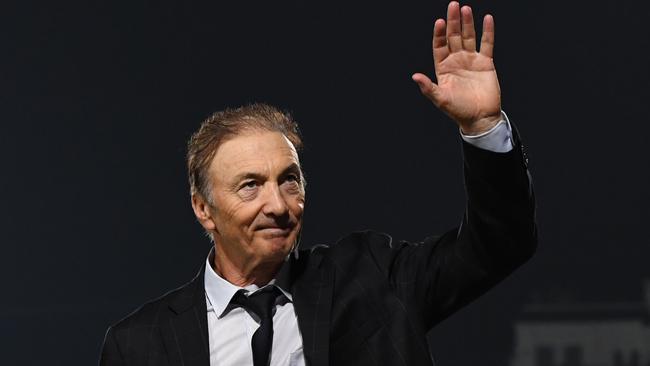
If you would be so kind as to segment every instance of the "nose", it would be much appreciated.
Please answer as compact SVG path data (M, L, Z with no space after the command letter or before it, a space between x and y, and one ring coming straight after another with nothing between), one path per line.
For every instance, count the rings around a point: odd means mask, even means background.
M278 217L286 215L288 211L288 206L286 200L277 184L269 184L266 194L265 200L263 208L263 213L268 216L274 216Z

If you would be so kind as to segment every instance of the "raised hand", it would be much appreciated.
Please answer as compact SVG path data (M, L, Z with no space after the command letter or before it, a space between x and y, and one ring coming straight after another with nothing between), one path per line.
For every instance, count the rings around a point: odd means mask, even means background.
M494 18L489 14L484 17L480 49L478 53L476 47L476 37L472 10L468 5L461 8L459 2L453 1L448 4L447 21L438 18L434 23L433 42L433 58L437 83L432 82L430 78L419 72L411 77L418 85L423 95L430 99L434 104L454 120L465 134L474 135L487 131L500 120L501 103L499 83L493 61L494 33Z

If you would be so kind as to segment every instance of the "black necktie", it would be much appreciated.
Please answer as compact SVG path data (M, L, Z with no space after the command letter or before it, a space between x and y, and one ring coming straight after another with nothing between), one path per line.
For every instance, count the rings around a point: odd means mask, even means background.
M269 364L273 335L272 311L275 304L276 299L280 293L277 287L273 286L269 286L256 292L249 296L246 296L243 290L238 291L231 300L231 304L241 307L258 315L261 321L260 325L253 335L251 343L253 354L253 362L254 366L268 366Z

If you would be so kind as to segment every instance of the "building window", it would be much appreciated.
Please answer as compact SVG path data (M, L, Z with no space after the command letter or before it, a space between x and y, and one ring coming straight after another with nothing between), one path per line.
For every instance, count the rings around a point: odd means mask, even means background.
M640 355L638 350L633 350L630 354L627 362L624 361L624 353L620 350L616 350L613 355L613 366L641 366L640 359Z
M623 355L621 350L616 350L613 355L613 365L616 366L624 366L623 359Z
M564 353L564 361L563 366L582 366L583 358L583 352L581 346L570 346L565 348Z
M535 355L535 366L555 366L554 359L553 348L546 346L541 346L536 348Z
M640 360L639 353L637 350L633 350L635 351L632 351L630 359L630 366L640 366Z

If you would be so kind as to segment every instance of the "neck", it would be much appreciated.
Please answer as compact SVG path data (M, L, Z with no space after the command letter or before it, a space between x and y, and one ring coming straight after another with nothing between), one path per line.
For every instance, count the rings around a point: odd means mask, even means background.
M267 284L275 277L282 265L282 262L277 262L254 263L243 261L232 261L225 253L218 251L215 246L215 256L212 265L215 272L227 281L237 286L242 287L252 284L262 287Z

